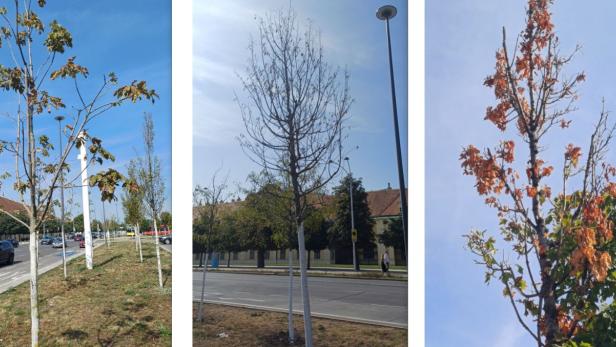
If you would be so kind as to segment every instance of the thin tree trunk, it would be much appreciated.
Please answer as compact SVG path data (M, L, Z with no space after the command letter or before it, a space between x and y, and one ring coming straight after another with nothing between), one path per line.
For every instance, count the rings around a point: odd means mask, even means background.
M30 242L29 246L30 256L30 292L31 324L31 341L33 347L38 346L39 324L38 301L38 248L37 250L38 241L36 235L36 231L31 229L30 234Z
M304 224L303 221L298 224L298 248L300 268L301 284L301 289L304 314L304 326L306 347L312 347L312 326L311 315L310 300L308 286L308 282L306 264L306 258L304 234Z
M311 267L311 261L310 254L311 254L310 250L305 251L307 252L307 269L310 269Z
M65 234L64 229L64 225L62 222L61 229L62 249L63 264L63 268L64 278L66 281L67 277L67 272L66 255ZM62 216L64 213L65 212L62 212Z
M292 344L295 342L294 334L293 317L293 275L292 250L290 250L288 258L289 281L288 298L288 325L289 343Z
M137 224L136 228L137 232L136 231L136 235L138 239L138 245L140 258L140 262L143 263L142 245L140 232L140 228Z
M159 245L158 232L156 218L155 216L153 219L155 235L155 245L157 260L158 275L160 288L164 287L163 286L162 273L160 255Z
M231 257L231 253L229 250L228 254L227 263L227 268L231 267L230 266Z
M199 303L197 320L200 322L203 321L203 305L205 293L205 282L206 278L207 266L209 255L209 254L206 249L205 256L205 263L203 267L202 285L201 292L201 297Z

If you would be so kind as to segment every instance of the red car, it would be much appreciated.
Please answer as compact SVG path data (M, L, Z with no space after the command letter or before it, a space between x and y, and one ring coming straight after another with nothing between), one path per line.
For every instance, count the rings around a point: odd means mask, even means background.
M83 239L82 238L79 244L80 249L81 248L85 248L85 240Z

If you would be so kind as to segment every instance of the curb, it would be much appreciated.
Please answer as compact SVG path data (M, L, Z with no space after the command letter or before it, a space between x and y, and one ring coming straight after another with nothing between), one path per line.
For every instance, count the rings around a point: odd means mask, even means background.
M353 279L376 280L396 281L403 282L408 282L408 278L399 276L384 277L367 273L369 275L359 275L354 273L334 272L311 272L315 270L308 270L308 275L312 277L319 277L340 278ZM225 270L208 268L208 272L213 273L249 274L256 275L265 275L288 276L288 271L279 271L265 270L261 271L239 270ZM193 268L193 272L200 272L203 268ZM294 275L299 275L301 271L297 270L293 270Z
M404 324L392 322L364 319L352 317L335 315L315 312L311 312L311 317L318 318L356 323L402 329L408 329L408 324ZM207 304L214 304L255 310L259 310L283 313L287 313L289 310L278 308L229 302L210 300L204 300L203 302ZM303 316L303 310L293 310L293 314L300 316ZM193 304L201 301L193 299Z

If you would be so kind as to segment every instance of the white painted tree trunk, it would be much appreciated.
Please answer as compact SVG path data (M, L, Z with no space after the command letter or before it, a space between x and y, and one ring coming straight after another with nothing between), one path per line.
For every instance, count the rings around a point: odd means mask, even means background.
M205 282L206 278L207 266L209 255L209 253L206 249L205 263L203 267L203 275L202 280L201 297L199 303L198 313L197 320L201 322L202 320L203 322L203 308L205 292Z
M301 284L301 291L303 304L304 318L305 343L306 347L312 347L312 328L311 315L310 300L308 286L308 282L306 266L306 257L304 233L304 225L303 221L298 226L298 247L300 268Z
M34 347L38 346L39 326L38 299L38 242L36 232L31 230L30 235L29 251L30 253L30 292L31 322L31 338L32 346Z
M64 227L62 224L62 234L61 232L62 240L62 247L63 265L64 279L67 279L67 273L66 254L66 247L65 242L66 244L65 238Z
M91 271L93 268L93 243L90 222L90 216L89 197L88 190L89 184L87 170L87 157L85 145L81 145L80 148L80 153L77 159L79 159L81 164L82 201L82 209L84 226L85 252L86 267ZM86 135L81 131L78 137L83 139Z
M138 243L138 247L140 258L140 262L143 263L143 260L142 245L140 232L140 228L137 224L136 229L136 235Z
M153 219L153 220L155 235L155 245L157 260L158 275L159 281L159 287L161 288L163 287L162 272L160 256L159 241L158 236L158 232L156 218Z
M289 344L293 344L295 339L294 337L293 314L293 279L294 281L293 270L292 253L292 249L289 250L288 259L289 280L288 295L288 318Z

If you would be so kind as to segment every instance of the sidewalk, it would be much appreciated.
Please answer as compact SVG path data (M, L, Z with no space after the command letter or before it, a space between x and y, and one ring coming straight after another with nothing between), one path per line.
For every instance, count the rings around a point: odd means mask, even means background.
M307 271L309 276L324 277L351 278L358 279L375 279L390 280L407 281L408 277L406 271L398 270L391 270L388 275L384 276L381 271L374 269L368 269L357 272L349 269L332 267L312 267ZM238 266L228 267L224 266L216 268L208 267L208 272L222 272L252 274L288 276L288 268L281 266L271 266L263 268L257 268L253 266ZM193 271L199 271L203 269L193 264ZM294 275L299 275L299 269L294 266Z

